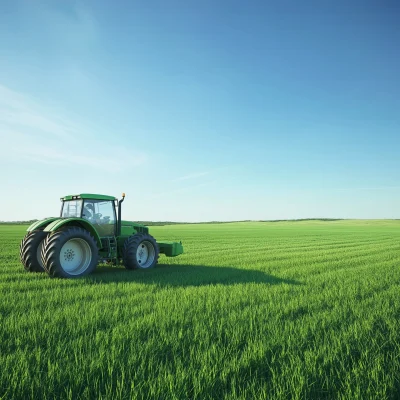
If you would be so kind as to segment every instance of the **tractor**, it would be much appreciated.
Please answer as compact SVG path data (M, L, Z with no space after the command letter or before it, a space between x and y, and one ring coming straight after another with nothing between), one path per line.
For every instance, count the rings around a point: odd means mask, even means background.
M50 277L75 278L87 275L93 272L99 262L105 262L116 265L122 263L128 270L153 268L158 262L159 254L164 254L169 257L177 256L183 253L183 247L181 242L157 242L149 233L148 227L138 223L121 220L121 207L126 195L123 192L121 201L110 195L86 194L70 195L61 198L62 205L59 219L54 217L35 222L27 229L27 233L20 243L20 259L26 271L33 272L47 272Z

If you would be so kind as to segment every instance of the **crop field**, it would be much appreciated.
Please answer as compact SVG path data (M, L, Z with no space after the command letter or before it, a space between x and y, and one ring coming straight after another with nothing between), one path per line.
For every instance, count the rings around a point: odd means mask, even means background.
M159 240L182 240L186 254L170 260L162 255L156 269L145 271L129 271L121 267L99 266L95 273L85 278L72 280L50 279L45 273L26 273L19 261L19 243L27 227L0 225L0 399L333 399L399 399L400 392L400 221L307 221L303 222L201 224L151 227L150 232Z

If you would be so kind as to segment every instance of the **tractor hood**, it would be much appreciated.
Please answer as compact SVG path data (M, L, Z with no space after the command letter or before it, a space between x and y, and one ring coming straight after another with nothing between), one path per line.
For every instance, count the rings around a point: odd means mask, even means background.
M149 233L149 228L141 224L129 221L122 220L121 223L121 236L129 236L134 234L138 232L143 233Z

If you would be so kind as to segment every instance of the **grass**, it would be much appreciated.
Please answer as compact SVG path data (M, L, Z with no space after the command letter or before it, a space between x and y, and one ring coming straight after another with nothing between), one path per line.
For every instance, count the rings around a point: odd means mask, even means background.
M262 399L400 399L400 289L400 221L305 221L299 222L181 225L152 227L151 231L158 240L183 240L186 254L174 259L161 258L158 268L148 271L128 271L123 268L99 267L94 274L84 279L70 280L49 279L46 274L26 274L18 260L18 247L25 230L20 226L0 226L0 399Z

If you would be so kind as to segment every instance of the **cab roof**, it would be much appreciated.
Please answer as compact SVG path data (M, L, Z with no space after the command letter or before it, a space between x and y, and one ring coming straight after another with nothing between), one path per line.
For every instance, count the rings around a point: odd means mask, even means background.
M112 201L117 199L113 196L103 195L99 194L81 193L83 194L68 195L64 197L61 198L62 201L73 200L78 199L107 200Z

